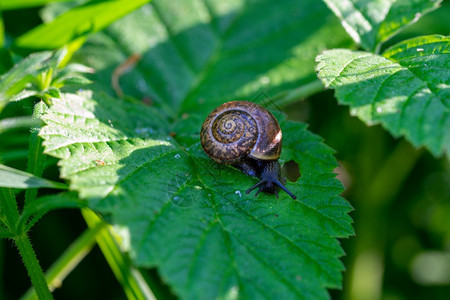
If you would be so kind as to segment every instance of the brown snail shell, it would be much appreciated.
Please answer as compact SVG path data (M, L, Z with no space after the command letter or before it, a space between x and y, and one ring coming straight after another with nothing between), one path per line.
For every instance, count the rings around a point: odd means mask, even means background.
M256 103L244 101L231 101L223 104L212 111L204 121L200 134L202 146L207 155L215 161L219 163L232 165L247 174L262 179L259 183L247 191L247 193L257 187L261 187L256 194L257 195L262 191L277 194L278 187L284 190L295 199L295 196L286 189L283 184L286 182L286 178L281 175L281 168L278 162L281 153L282 135L280 127L274 116L267 110Z
M211 158L217 162L227 164L234 164L240 161L244 157L249 156L256 159L271 160L277 160L281 152L282 133L278 123L274 116L268 111L260 105L251 102L243 101L232 101L221 105L212 111L206 119L202 127L201 134L201 142L204 150Z

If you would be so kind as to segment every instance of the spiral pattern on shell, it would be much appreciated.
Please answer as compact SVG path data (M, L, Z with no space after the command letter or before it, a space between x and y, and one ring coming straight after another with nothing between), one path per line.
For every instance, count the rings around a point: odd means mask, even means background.
M207 155L217 162L225 164L234 164L249 156L259 159L264 159L273 160L278 159L281 151L281 130L276 120L270 112L255 103L243 101L231 101L220 106L211 112L206 119L201 130L201 143L203 148Z

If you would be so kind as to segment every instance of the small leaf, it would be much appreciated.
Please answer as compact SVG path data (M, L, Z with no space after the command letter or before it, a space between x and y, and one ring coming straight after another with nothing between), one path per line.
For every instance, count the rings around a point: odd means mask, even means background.
M2 108L7 102L17 94L23 90L26 86L31 84L36 76L47 68L46 62L51 58L52 54L51 52L41 52L32 54L26 58L16 65L9 71L5 74L0 77L0 112Z
M37 177L32 174L8 167L4 165L0 164L0 187L4 187L24 189L31 188L46 188L63 189L67 189L66 185L62 183L56 182L41 178Z
M19 101L33 96L37 96L39 92L35 90L29 90L25 89L20 92L16 94L12 95L12 96L10 99L10 101Z
M55 85L67 86L72 85L84 85L92 83L92 81L85 77L81 75L75 74L67 74L64 76L62 76L55 80Z
M58 76L65 76L69 74L84 73L94 73L95 71L94 69L84 65L75 63L71 63L59 71L57 76L55 76L55 79L59 78Z
M433 1L427 0L382 0L378 1L356 0L323 0L341 21L343 26L351 37L367 51L376 51L382 42L384 42L397 32L406 26L413 23L419 19L422 15L438 8L442 0Z
M35 53L22 60L8 72L0 77L0 111L10 101L18 101L33 96L44 98L53 97L59 97L60 89L67 85L84 85L92 82L78 73L92 73L94 69L78 64L70 64L62 69L60 69L63 61L66 58L67 50L64 48L57 51Z
M70 42L76 39L98 31L120 18L144 4L149 2L149 0L137 0L133 1L123 0L115 1L90 1L83 5L73 8L61 15L51 22L37 27L19 37L15 41L15 46L20 48L37 49L55 49L61 47Z
M427 36L408 40L392 47L383 54L385 57L369 53L339 49L326 51L317 57L318 64L317 68L319 77L327 87L335 88L339 102L350 105L352 114L356 115L368 124L380 123L395 136L404 135L416 146L424 145L436 156L445 153L450 157L450 115L449 88L450 84L449 45L450 38L441 36Z
M30 116L19 116L17 117L8 118L2 119L0 121L0 134L1 134L6 131L21 128L27 128L39 126L42 122L43 121L35 119Z
M109 220L120 229L135 264L142 267L158 267L160 273L178 295L186 299L223 298L232 293L243 299L265 298L328 299L326 288L340 288L343 266L339 259L343 252L336 238L353 234L348 213L352 207L338 195L344 190L332 171L337 166L332 150L325 146L320 138L307 131L305 125L279 119L286 139L282 160L297 160L302 176L297 183L288 183L288 188L298 196L297 202L281 192L279 200L272 195L259 194L258 198L244 193L256 180L231 167L217 164L205 155L199 144L198 129L194 140L183 135L180 140L188 144L182 145L168 135L169 129L152 108L113 99L95 92L91 94L87 92L77 95L63 94L61 99L53 99L53 105L42 119L47 123L40 134L45 140L46 153L60 158L61 174L88 204L90 208L109 216ZM178 126L192 133L201 126L202 117L190 113Z
M60 98L60 91L59 89L54 87L51 87L47 89L43 92L50 97L56 98Z
M61 2L74 1L72 0L2 0L0 4L0 10L10 10L24 8L32 7L37 6L41 6L51 2Z

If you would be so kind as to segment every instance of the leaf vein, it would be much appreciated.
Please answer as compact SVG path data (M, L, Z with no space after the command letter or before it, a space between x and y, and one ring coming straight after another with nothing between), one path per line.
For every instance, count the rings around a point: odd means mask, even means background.
M332 81L327 85L330 86L335 82L335 81L338 77L342 76L342 74L347 68L351 64L356 60L366 57L370 56L372 54L368 53L364 53L358 56L354 57L353 57L347 62L346 62L334 77Z
M263 223L260 219L241 207L236 203L231 200L233 199L226 199L229 201L234 204L234 206L257 222L258 223L264 227L268 229L276 235L280 236L290 244L299 250L312 261L323 271L328 275L331 277L331 274L328 273L326 269L322 267L318 261L308 253L296 244L291 239L267 224ZM312 209L313 208L303 203L299 202L300 203L305 206ZM221 195L225 198L228 198L223 194ZM324 215L324 217L329 218L329 217Z
M174 153L175 153L179 152L176 149L171 151L165 152L163 154L159 155L156 156L151 159L148 160L143 164L134 168L133 171L128 174L122 178L114 184L114 188L107 193L102 200L106 199L111 193L112 192L116 190L120 184L127 180L137 172L141 170L143 168L157 160ZM99 203L101 202L100 200Z

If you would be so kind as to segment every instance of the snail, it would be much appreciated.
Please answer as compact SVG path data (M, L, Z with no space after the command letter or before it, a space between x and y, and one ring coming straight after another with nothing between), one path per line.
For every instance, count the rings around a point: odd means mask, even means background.
M255 196L262 192L274 194L278 197L278 190L282 189L294 199L297 197L284 186L287 178L281 174L281 167L278 161L281 153L282 133L278 122L270 112L261 106L252 102L242 101L231 101L223 104L215 109L208 115L203 124L200 135L202 147L208 156L218 163L230 165L251 176L257 177L261 180L245 192L249 194L254 189L259 188Z

